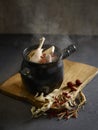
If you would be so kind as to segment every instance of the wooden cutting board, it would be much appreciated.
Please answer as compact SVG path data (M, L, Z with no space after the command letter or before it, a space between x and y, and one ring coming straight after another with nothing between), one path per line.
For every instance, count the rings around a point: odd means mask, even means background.
M80 79L82 81L83 85L84 88L89 82L90 81L93 79L98 72L98 68L85 64L80 63L76 62L73 62L68 60L64 60L64 80L61 86L62 87L64 87L68 81L76 82L75 81L76 79ZM2 92L2 93L15 98L17 99L26 101L34 105L35 104L39 104L38 100L36 103L36 100L32 94L27 91L25 86L22 81L20 73L17 73L11 77L3 83L0 86L0 92Z

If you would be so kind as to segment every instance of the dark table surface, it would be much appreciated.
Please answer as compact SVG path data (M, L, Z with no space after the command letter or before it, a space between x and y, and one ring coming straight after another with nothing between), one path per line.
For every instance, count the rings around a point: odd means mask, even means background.
M54 118L52 119L48 119L44 117L41 117L37 119L32 119L32 116L30 111L31 107L31 105L25 102L19 101L7 96L0 93L0 130L73 130L97 130L98 128L98 76L96 76L86 87L83 91L85 94L87 99L87 103L84 108L84 109L79 111L79 115L77 119L64 120L56 121L58 120ZM23 49L33 44L34 44L38 43L41 36L45 36L46 38L46 44L49 43L54 44L61 48L61 49L65 48L69 45L75 43L77 44L78 50L73 54L67 58L67 59L91 65L97 67L98 67L98 36L84 36L70 35L72 36L64 35L48 35L42 34L44 35L36 34L7 34L1 34L0 37L0 83L1 83L6 80L12 75L18 72L19 71L22 60L22 53Z

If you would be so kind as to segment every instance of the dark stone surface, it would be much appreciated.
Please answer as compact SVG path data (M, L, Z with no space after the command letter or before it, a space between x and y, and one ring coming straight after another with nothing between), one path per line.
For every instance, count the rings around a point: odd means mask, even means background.
M37 119L31 119L31 114L30 110L32 106L27 103L19 101L16 100L7 96L3 95L0 92L0 130L44 130L42 129L49 130L78 130L97 130L98 128L98 102L97 104L98 96L98 76L96 76L87 86L84 90L83 90L87 98L87 103L84 108L84 110L80 110L79 114L78 119L71 119L67 121L63 120L59 121L56 120L58 119L50 119L52 120L42 117L41 117ZM13 35L9 35L5 34L7 35L0 35L0 84L4 81L9 77L17 72L20 68L20 67L22 60L22 52L24 48L28 46L37 42L38 44L38 40L42 35L29 35L23 34ZM68 57L69 60L75 61L88 64L93 66L98 67L98 36L85 36L69 35L71 36L65 35L44 35L46 38L46 44L49 43L54 43L60 47L62 49L66 47L70 44L77 43L78 49L75 53Z

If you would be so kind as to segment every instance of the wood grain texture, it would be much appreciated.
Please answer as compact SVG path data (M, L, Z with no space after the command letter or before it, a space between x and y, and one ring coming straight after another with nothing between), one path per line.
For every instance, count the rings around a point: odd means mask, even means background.
M82 81L81 90L93 79L98 72L98 68L85 64L80 63L67 60L64 60L64 80L61 86L62 87L66 86L67 82L70 81L75 82L76 79L80 79ZM45 102L40 102L35 100L37 99L32 94L28 92L25 86L22 81L20 73L17 73L11 77L3 83L0 86L0 92L1 92L6 95L13 97L19 100L23 100L28 102L34 105L38 105L38 106L43 104Z

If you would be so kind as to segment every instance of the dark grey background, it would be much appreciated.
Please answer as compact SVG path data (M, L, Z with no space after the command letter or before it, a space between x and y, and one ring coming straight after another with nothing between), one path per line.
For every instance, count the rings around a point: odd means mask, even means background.
M96 35L98 34L98 0L0 0L0 33L37 33L56 34L70 34L93 35L91 34Z
M79 115L77 119L63 120L59 121L58 122L56 118L50 119L44 118L46 117L41 117L37 119L32 119L30 109L31 109L31 105L25 102L22 102L14 99L10 97L4 95L0 93L0 130L61 130L88 130L97 130L98 128L98 76L96 76L86 87L83 91L85 94L87 98L87 103L84 108L84 110L81 109L79 112ZM45 36L46 38L46 42L45 44L49 43L53 43L58 46L62 49L73 43L77 43L78 50L68 58L70 60L88 64L93 66L98 67L98 37L96 36L92 36L62 35L45 35L24 34L26 35L20 34L15 35L11 34L2 35L4 34L0 35L0 83L1 83L7 79L12 75L19 71L22 60L22 52L24 48L36 43L38 43L38 41L41 36Z

